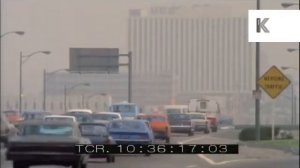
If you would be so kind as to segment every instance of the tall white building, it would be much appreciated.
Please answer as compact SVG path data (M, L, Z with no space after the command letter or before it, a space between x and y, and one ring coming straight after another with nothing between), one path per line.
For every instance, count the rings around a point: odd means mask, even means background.
M180 94L193 93L219 93L246 92L250 93L253 90L255 82L255 71L254 48L253 44L248 43L247 28L247 18L243 16L239 17L232 16L231 9L223 6L222 13L215 14L214 10L218 10L218 7L213 8L189 6L191 7L158 7L147 9L138 9L130 10L128 24L128 47L133 53L133 72L139 74L147 74L151 73L158 74L167 72L177 76L179 83L176 93Z

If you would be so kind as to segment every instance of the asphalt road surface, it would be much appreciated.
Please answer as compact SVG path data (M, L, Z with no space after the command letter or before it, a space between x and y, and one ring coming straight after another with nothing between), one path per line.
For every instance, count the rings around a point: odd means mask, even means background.
M236 155L201 155L191 154L181 155L177 154L169 155L152 155L149 157L142 155L134 155L116 156L116 163L106 163L104 159L91 159L88 165L88 168L99 168L103 167L108 168L179 168L251 168L255 167L260 168L281 168L285 167L292 168L299 168L299 160L298 156L282 152L277 150L253 148L243 146L239 146L240 153ZM211 134L196 133L195 135L190 137L185 134L175 134L172 136L171 143L182 143L180 144L199 143L205 144L214 143L238 143L238 141L233 139L223 138L219 136L214 136L214 134L226 134L226 130L220 130L220 132ZM4 158L1 158L1 167L6 168L11 168L12 166L11 162L3 160ZM60 166L31 166L35 168L60 168ZM165 143L162 141L157 141L157 143ZM0 154L3 156L3 150Z

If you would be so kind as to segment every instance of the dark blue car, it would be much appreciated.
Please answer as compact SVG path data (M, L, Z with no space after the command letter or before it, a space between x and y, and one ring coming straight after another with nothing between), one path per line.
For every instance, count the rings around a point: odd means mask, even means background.
M149 125L148 121L142 120L112 120L108 125L108 129L111 136L117 144L153 144L154 140L154 136L152 130Z

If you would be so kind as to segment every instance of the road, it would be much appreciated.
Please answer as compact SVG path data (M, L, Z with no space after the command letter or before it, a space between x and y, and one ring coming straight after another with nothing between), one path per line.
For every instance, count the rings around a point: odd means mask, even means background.
M99 168L103 167L108 168L154 168L152 167L160 168L251 168L255 167L272 168L280 168L284 167L295 168L299 168L299 160L298 156L282 152L282 151L267 149L252 148L244 146L239 146L240 154L234 155L191 155L193 154L185 155L152 155L149 157L142 155L134 155L118 156L115 163L106 163L104 159L94 159L89 162L88 168ZM194 136L190 137L184 134L177 134L172 136L171 143L181 143L185 144L192 143L201 143L205 144L214 143L238 143L238 141L233 139L224 138L215 135L221 134L219 135L226 134L226 130L220 130L220 132L218 133L207 134L197 133ZM11 162L5 161L1 163L3 168L12 168ZM61 168L58 166L33 166L36 168ZM159 141L156 143L164 143Z

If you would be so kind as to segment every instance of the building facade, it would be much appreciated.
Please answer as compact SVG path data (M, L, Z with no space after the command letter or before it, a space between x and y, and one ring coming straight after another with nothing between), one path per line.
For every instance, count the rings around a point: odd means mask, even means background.
M160 8L151 8L148 10L135 9L130 11L128 23L128 49L133 52L133 72L140 74L147 74L151 73L155 74L166 73L170 73L178 77L179 85L176 91L178 94L197 93L231 93L242 92L251 93L254 87L255 81L255 71L254 48L253 44L248 43L247 28L247 17L234 17L222 14L218 16L205 14L199 9L192 7L181 8L179 7L162 7Z

